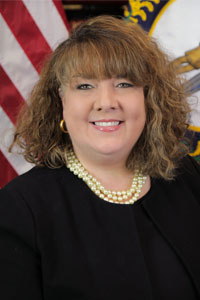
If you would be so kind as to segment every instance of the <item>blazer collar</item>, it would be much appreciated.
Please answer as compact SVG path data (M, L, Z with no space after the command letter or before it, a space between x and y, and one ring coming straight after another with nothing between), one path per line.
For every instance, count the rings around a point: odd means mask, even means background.
M200 230L200 207L190 190L183 183L176 181L168 182L161 180L156 180L152 185L153 192L152 197L147 199L142 202L142 205L149 216L160 231L172 246L179 257L182 261L196 288L197 292L200 297L200 238L199 234Z

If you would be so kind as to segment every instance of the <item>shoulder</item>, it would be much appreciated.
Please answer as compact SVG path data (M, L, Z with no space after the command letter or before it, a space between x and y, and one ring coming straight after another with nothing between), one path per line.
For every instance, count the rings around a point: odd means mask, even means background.
M200 196L200 165L189 155L182 159L182 160L180 163L179 167L177 170L177 175L176 179L187 185L192 189L198 192Z
M190 197L189 198L190 200L193 196L200 205L200 165L191 156L187 156L181 161L179 169L177 170L177 174L176 181L179 185L182 191L184 197L187 193L188 197L190 193ZM189 191L188 192L188 193L185 192Z
M152 182L154 182L154 186L156 190L157 195L168 198L168 202L170 202L173 206L176 202L179 206L184 201L189 201L189 203L200 203L200 166L191 156L186 156L180 161L177 170L176 168L175 178L172 180L156 179Z
M0 231L10 232L12 235L20 237L22 240L27 242L32 248L36 248L36 228L41 225L41 223L46 221L49 215L56 210L56 205L58 206L62 200L66 198L66 191L63 192L63 176L67 185L69 175L66 168L55 169L51 169L43 167L35 167L24 174L17 177L0 190Z
M4 190L8 190L10 191L14 189L28 189L33 188L37 186L44 185L52 181L57 181L60 176L62 176L63 170L65 168L56 169L52 169L45 167L35 167L33 168L27 172L17 177L6 185L3 189Z
M200 164L198 164L196 160L191 157L191 156L188 155L182 159L180 163L179 170L180 170L180 174L187 174L189 176L195 176L200 177Z
M17 177L6 185L0 192L0 198L3 195L11 195L9 196L15 195L15 197L21 197L27 200L33 198L37 198L43 195L52 195L53 191L59 189L61 180L63 176L67 176L68 172L66 172L66 168L52 169L45 167L35 167L27 172ZM67 177L66 180L67 183Z
M55 169L51 169L46 167L34 167L34 168L20 176L19 176L6 185L3 189L0 190L0 209L3 202L10 203L12 208L15 202L18 206L20 202L22 207L26 207L30 210L33 216L37 216L41 214L47 215L49 213L46 211L54 211L55 206L62 206L70 196L70 188L77 188L77 183L72 173L65 167Z
M175 177L171 180L166 180L162 178L152 178L152 186L151 191L145 199L146 199L148 203L150 202L154 205L153 203L159 204L154 200L157 198L161 199L166 199L165 203L170 203L173 207L177 202L177 207L183 203L183 201L189 202L190 204L194 203L200 205L200 166L193 158L188 155L183 158L179 163L177 168L175 171Z
M14 203L19 204L25 208L26 207L31 211L32 215L37 215L42 209L45 213L47 207L53 210L56 203L61 202L67 197L67 190L68 186L73 185L73 179L70 178L69 170L65 167L60 168L56 169L52 169L45 167L35 167L24 174L19 176L6 185L3 189L0 190L0 208L4 201L10 204L11 209L14 205Z

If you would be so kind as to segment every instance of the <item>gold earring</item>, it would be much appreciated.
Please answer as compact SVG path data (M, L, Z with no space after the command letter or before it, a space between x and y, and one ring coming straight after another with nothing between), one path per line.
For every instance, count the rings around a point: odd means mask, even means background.
M63 118L60 122L60 128L62 132L67 133L69 132L64 128L64 122Z

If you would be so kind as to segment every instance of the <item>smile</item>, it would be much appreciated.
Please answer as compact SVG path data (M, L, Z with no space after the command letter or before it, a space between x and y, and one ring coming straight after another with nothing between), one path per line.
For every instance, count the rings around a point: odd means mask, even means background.
M103 127L110 126L116 126L120 124L120 121L111 121L113 122L109 121L107 122L93 122L94 125L99 126L105 126Z
M97 130L103 132L112 132L116 131L120 129L122 123L123 123L122 121L118 121L110 120L106 121L102 120L103 121L97 121L91 122L92 126Z

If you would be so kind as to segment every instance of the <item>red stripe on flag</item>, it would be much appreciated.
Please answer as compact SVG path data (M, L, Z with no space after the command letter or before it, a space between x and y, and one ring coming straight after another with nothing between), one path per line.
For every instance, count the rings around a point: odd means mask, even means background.
M17 176L18 176L17 172L14 169L10 164L1 151L0 152L0 184L0 188L1 188L6 184Z
M15 1L11 0L0 1L0 12L6 23L12 34L19 44L22 50L38 73L40 72L42 65L45 60L47 55L52 53L51 48L47 41L45 36L40 30L40 25L37 24L26 6L22 0ZM6 114L15 125L17 116L17 115L22 104L26 103L21 93L20 89L17 88L12 80L11 74L7 72L5 67L0 68L1 88L0 105L3 110L3 115ZM18 175L23 169L15 158L9 161L9 157L6 152L0 151L0 187L2 187L8 182ZM49 22L54 23L56 31L52 33L52 38L56 43L58 42L57 33L60 29L63 31L63 27L60 21L55 23L55 20L50 18L49 10L55 7L58 14L62 19L64 24L69 28L63 9L61 0L54 1L50 0L52 5L47 5L48 9L43 11L44 15L42 21L42 27L45 23L47 30ZM6 56L7 62L14 62L13 68L9 70L14 73L17 72L17 64L23 64L23 61L18 61L16 54L10 42L10 50L12 50L12 59ZM3 34L2 36L1 43L4 43L4 38L7 39L6 44L8 47L10 40L10 36ZM25 84L23 84L24 94L28 91L30 87L27 81L27 90ZM23 76L29 76L28 72ZM6 117L4 121L8 121ZM3 117L0 121L3 122ZM15 164L17 169L14 168ZM19 79L23 81L23 78Z
M0 104L5 112L13 123L15 124L20 109L25 102L23 98L10 79L7 75L3 68L0 65L0 74L1 82L4 84L1 84L0 103Z
M46 55L51 53L52 51L50 47L27 9L21 0L16 1L0 1L0 11L3 17L24 51L39 74L42 67L42 62L44 62Z
M64 11L63 6L61 2L62 1L53 0L53 2L59 13L62 19L68 30L69 31L70 31L70 27L68 21L67 23L67 19Z

